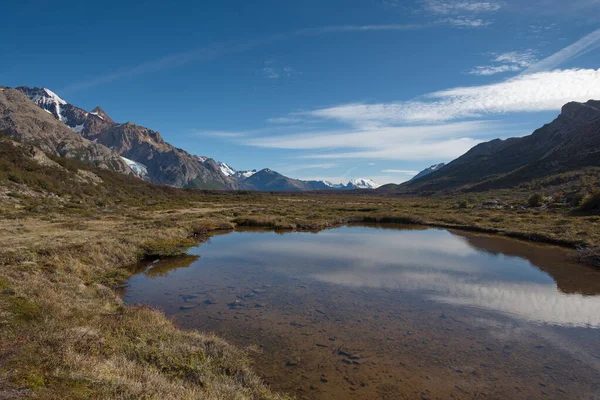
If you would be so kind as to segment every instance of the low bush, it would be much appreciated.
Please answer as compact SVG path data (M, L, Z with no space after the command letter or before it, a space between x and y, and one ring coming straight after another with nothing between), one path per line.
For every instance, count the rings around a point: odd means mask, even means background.
M533 195L528 199L528 205L531 207L540 207L543 203L544 198L543 197L541 194L537 193Z
M579 211L586 212L600 212L600 190L598 190L584 198L579 206Z

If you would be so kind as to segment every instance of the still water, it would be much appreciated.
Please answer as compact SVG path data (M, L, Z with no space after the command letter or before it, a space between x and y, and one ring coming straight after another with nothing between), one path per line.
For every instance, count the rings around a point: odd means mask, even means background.
M248 351L257 371L273 388L305 399L480 399L600 399L600 271L573 263L567 250L508 239L452 231L392 225L362 225L311 233L279 233L264 231L240 231L212 237L210 241L190 250L189 256L146 264L130 281L124 295L127 304L150 304L176 319L181 327L214 332Z

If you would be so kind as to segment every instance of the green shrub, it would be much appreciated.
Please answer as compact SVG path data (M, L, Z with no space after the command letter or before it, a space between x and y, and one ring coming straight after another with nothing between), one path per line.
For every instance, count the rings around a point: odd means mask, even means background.
M458 204L458 208L461 209L467 209L469 204L467 200L461 200Z
M537 193L533 195L528 199L528 205L531 207L540 207L543 203L544 198L543 197L541 194Z
M579 207L579 210L585 212L595 212L600 211L600 190L598 190L584 198Z

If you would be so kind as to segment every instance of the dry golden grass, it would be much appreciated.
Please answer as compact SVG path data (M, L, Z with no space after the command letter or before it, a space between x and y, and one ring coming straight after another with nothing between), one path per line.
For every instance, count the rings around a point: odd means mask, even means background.
M0 348L2 364L0 382L8 382L10 393L33 393L40 398L257 399L284 398L270 391L252 371L250 363L244 353L210 334L180 331L159 312L139 307L125 307L112 288L133 273L129 267L146 254L174 255L212 231L230 229L237 224L270 227L276 229L320 229L355 221L401 222L469 229L576 246L596 246L600 243L600 217L572 214L570 209L520 209L527 199L501 198L504 208L498 209L478 207L486 199L472 198L465 209L456 199L396 198L345 194L327 195L297 194L223 194L210 196L193 204L153 207L116 206L89 208L86 213L74 213L58 206L45 213L27 212L11 203L3 208L0 223Z

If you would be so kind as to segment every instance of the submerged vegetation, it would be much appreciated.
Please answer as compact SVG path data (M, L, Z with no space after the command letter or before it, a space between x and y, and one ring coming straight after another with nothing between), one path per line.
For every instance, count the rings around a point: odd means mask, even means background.
M245 353L214 336L198 332L179 330L159 312L143 307L125 307L113 288L121 284L134 271L129 267L144 257L166 257L182 254L189 247L207 238L214 231L231 229L237 225L269 227L275 229L317 230L352 222L388 222L427 225L486 232L580 248L580 260L600 265L600 219L597 215L598 194L587 195L579 207L570 201L571 188L545 186L536 190L544 194L532 204L530 186L518 190L460 194L446 194L420 198L353 193L295 193L216 192L184 190L152 185L142 181L63 159L33 160L32 150L3 140L0 147L0 350L1 397L16 398L34 394L42 398L193 398L276 399L285 397L271 391L252 370L251 362ZM588 188L598 184L590 181Z

